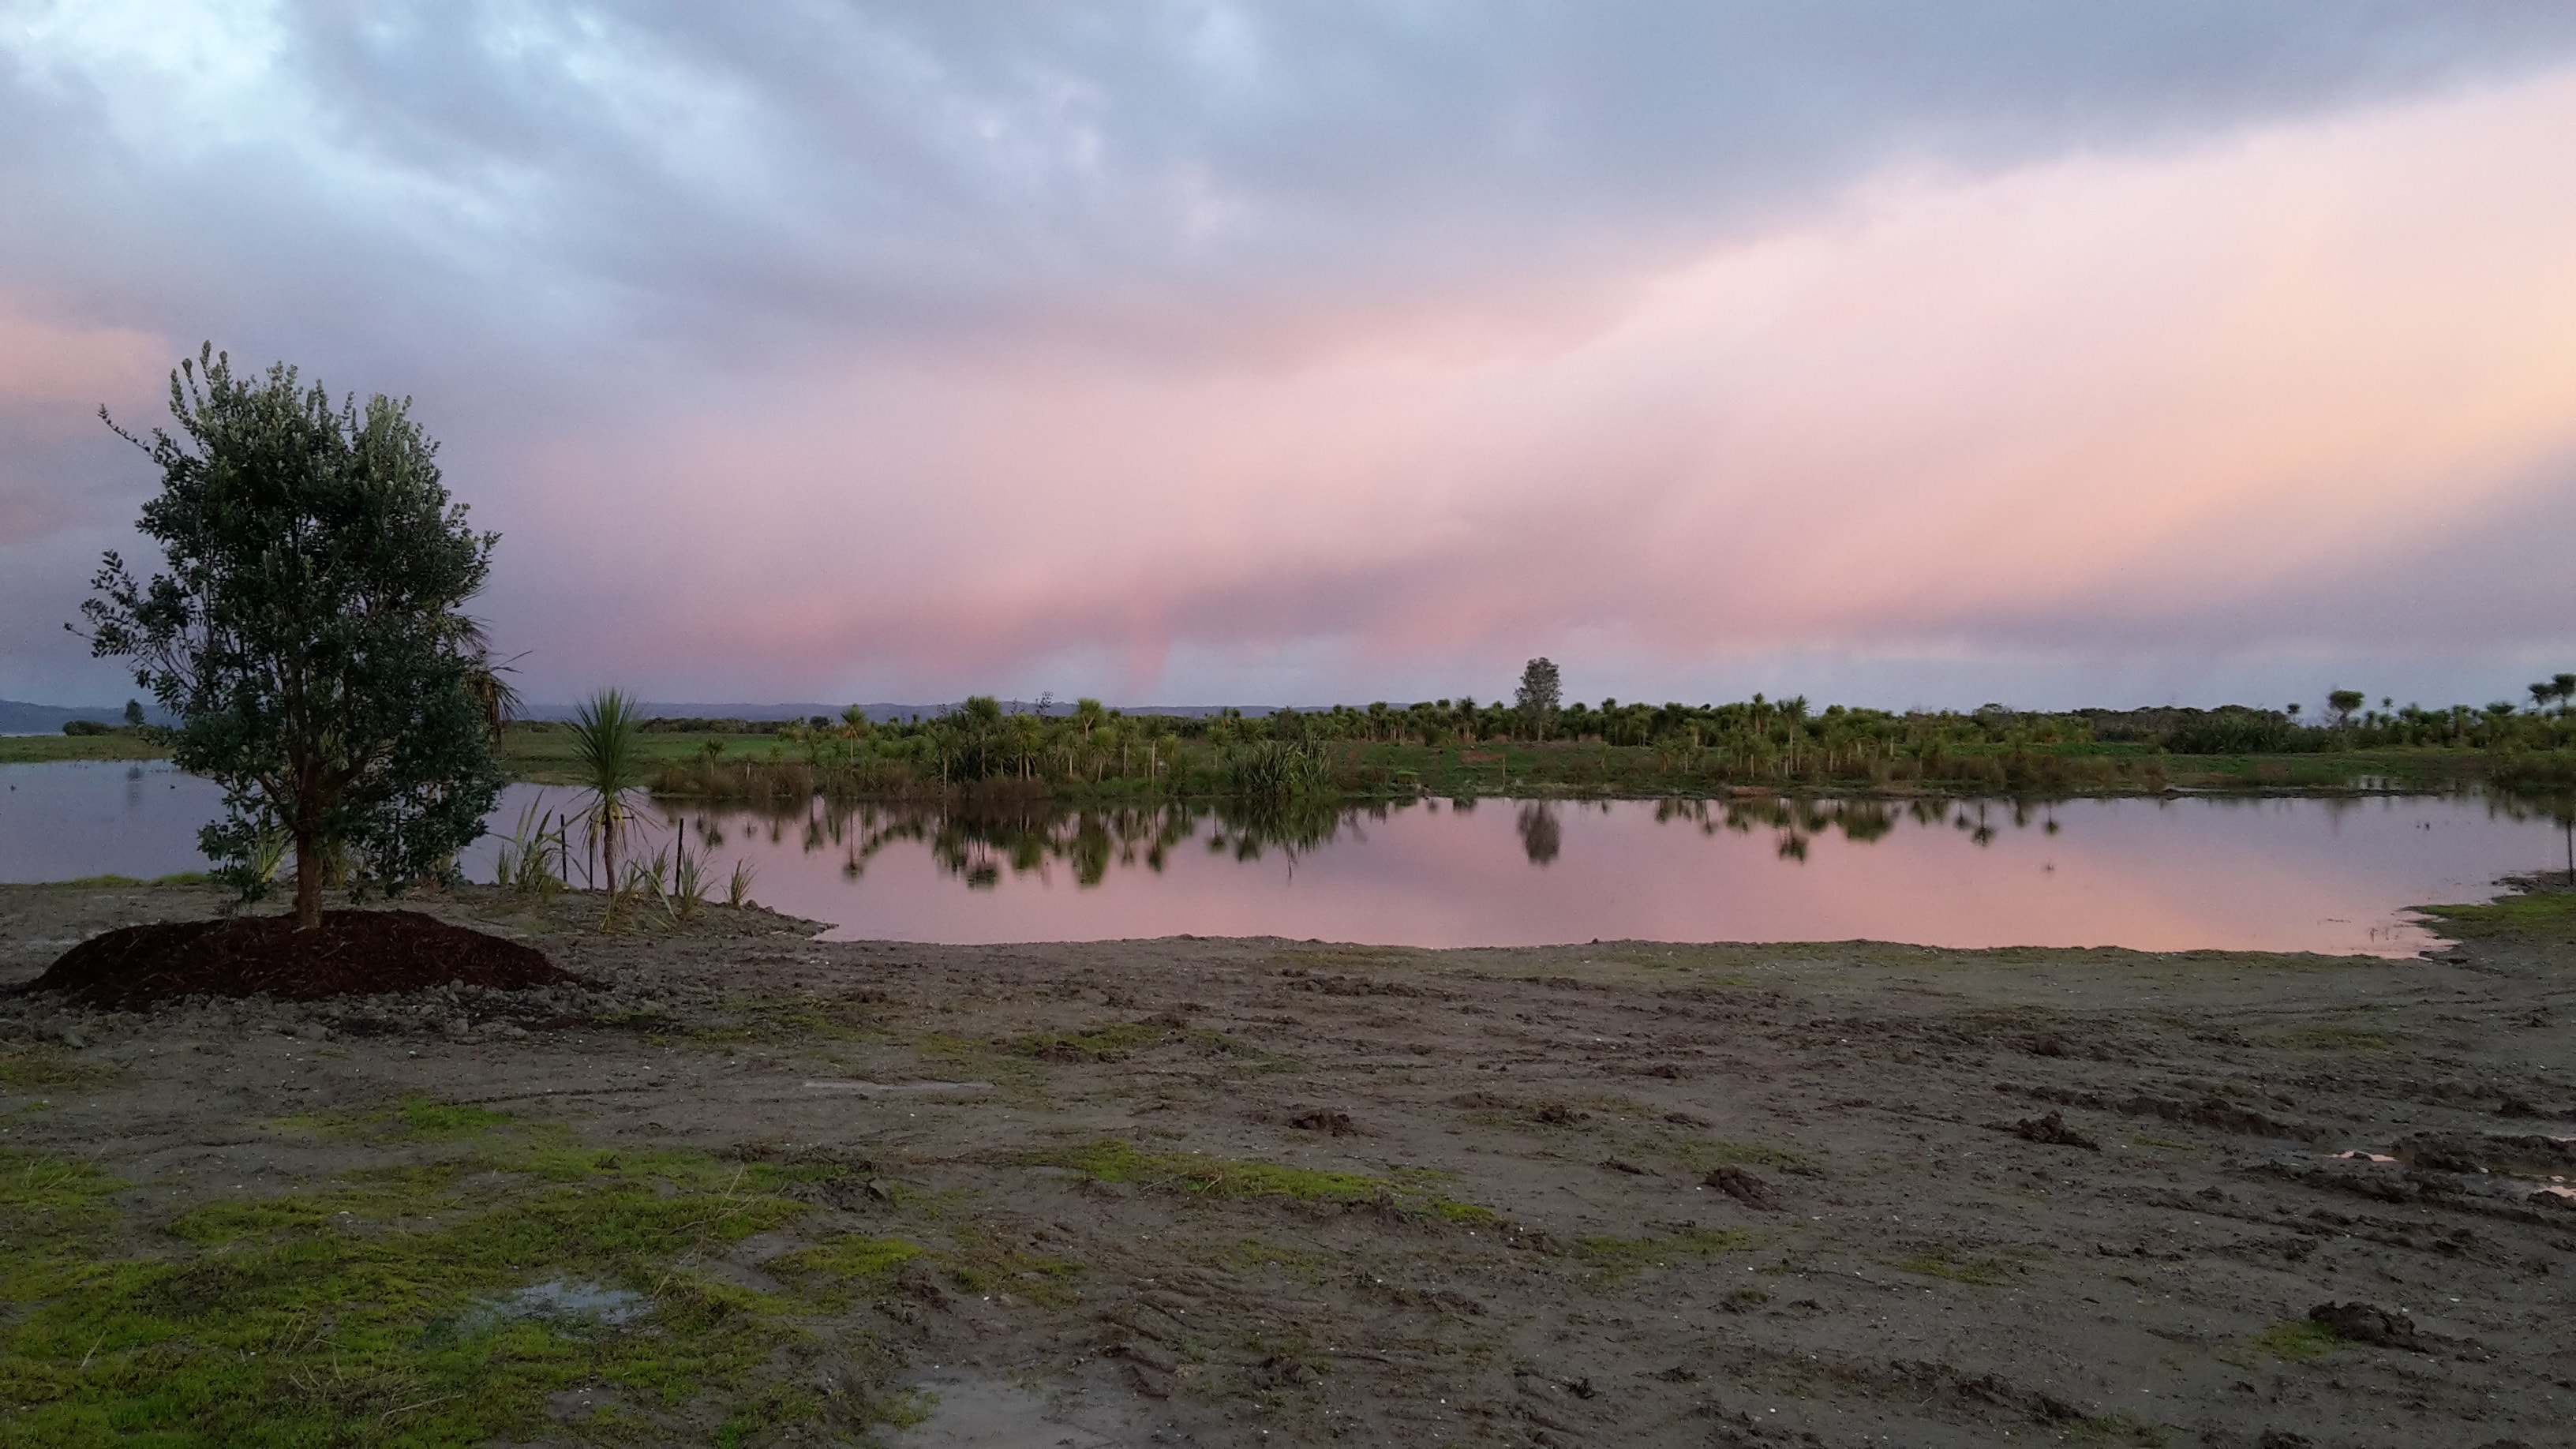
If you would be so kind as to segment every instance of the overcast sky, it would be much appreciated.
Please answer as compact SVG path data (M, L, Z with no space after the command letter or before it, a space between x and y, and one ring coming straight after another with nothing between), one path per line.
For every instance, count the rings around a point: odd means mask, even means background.
M970 691L1164 701L1353 701L1506 694L1523 658L1549 653L1578 697L1724 699L1760 690L1888 706L2313 700L2339 684L2426 702L2506 697L2576 653L2576 5L2545 3L1600 3L673 5L0 3L0 698L116 701L131 684L60 629L157 480L94 416L160 422L169 369L206 339L252 366L284 358L335 389L413 396L457 495L504 538L482 612L537 700L616 683L660 700L946 700Z

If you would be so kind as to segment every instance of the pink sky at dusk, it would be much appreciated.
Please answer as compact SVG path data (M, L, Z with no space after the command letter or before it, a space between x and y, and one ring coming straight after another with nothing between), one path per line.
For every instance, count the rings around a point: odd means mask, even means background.
M972 691L1174 701L1322 702L1504 694L1523 657L1552 654L1580 696L1718 699L1762 689L1889 706L2300 700L2344 684L2430 701L2497 698L2576 658L2564 544L2576 510L2576 48L2550 64L2467 56L2433 76L2300 86L2257 74L2203 123L2019 104L1994 81L2009 135L1959 140L1986 95L1849 121L1851 134L1729 154L1662 157L1621 182L1622 144L1687 151L1644 119L1576 133L1561 158L1484 181L1406 158L1291 175L1258 143L1298 129L1294 35L1101 87L1117 35L1015 80L1014 106L922 106L899 138L841 137L736 71L646 145L631 102L692 91L642 38L609 36L589 85L528 124L555 146L459 137L481 72L456 61L447 92L351 102L331 68L409 64L398 43L316 30L188 76L210 96L292 75L306 97L197 140L199 230L176 242L152 231L173 121L117 90L100 37L30 25L0 92L68 137L78 172L6 153L38 214L0 228L0 697L111 699L128 691L59 630L152 481L91 414L154 422L164 374L203 335L252 362L285 356L337 387L413 394L459 496L506 536L485 610L541 700L615 681L659 700L944 700ZM1202 86L1250 86L1266 99L1182 156L1123 156L1115 113L1151 81L1191 117ZM800 183L786 164L814 146L848 164ZM939 143L999 134L1015 144L958 161ZM1502 92L1538 57L1487 57ZM1801 76L1860 60L1783 58Z

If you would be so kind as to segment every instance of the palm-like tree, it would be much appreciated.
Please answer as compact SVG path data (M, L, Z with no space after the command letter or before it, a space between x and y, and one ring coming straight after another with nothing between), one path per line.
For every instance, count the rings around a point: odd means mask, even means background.
M602 923L603 932L611 929L618 892L617 849L622 836L635 825L636 807L630 796L643 781L645 764L640 741L641 719L634 702L614 688L601 690L578 708L572 729L579 788L591 798L585 814L589 834L598 844L609 895Z

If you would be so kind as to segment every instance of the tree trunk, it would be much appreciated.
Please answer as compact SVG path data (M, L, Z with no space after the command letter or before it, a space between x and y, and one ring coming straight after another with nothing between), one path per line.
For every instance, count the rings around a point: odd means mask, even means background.
M298 931L319 928L321 877L323 868L321 842L315 822L308 818L299 818L295 830L295 843L297 880L295 905Z

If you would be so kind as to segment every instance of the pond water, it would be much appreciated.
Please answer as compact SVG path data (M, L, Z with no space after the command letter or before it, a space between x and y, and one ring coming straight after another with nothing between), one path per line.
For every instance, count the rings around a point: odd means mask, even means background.
M756 871L753 898L779 910L834 923L833 936L966 943L1201 935L1264 935L1419 946L1538 944L1624 938L1763 941L1867 938L1946 946L2032 945L2299 950L2411 955L2434 939L2405 913L2410 904L2491 898L2502 875L2563 867L2563 821L2512 801L2473 795L1914 802L1444 801L1261 817L1196 806L1084 812L801 806L782 813L655 804L640 848L651 855L684 840L717 885L738 860ZM147 877L203 867L193 833L217 808L214 787L158 763L0 766L0 880L58 880L110 873ZM499 833L573 806L572 792L514 785L492 821ZM470 877L489 880L498 841L488 836L463 858ZM571 876L584 876L579 828L570 833Z

